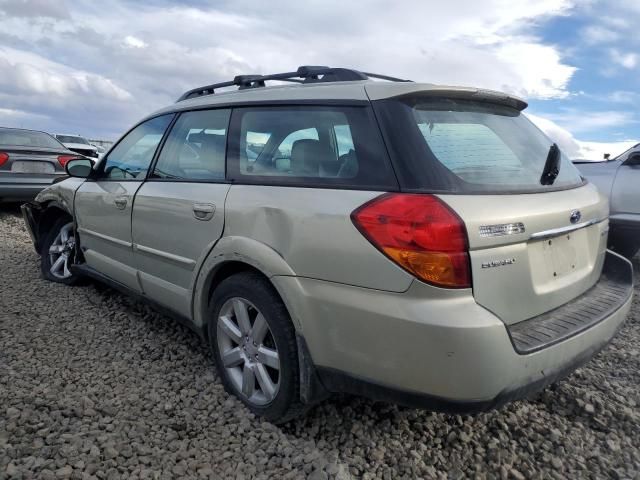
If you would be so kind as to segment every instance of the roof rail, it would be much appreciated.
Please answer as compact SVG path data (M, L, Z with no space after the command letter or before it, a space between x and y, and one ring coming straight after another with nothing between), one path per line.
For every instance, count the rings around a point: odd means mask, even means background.
M241 75L237 76L232 80L204 86L189 90L182 95L177 101L178 102L192 98L214 94L216 89L227 87L236 86L240 90L263 87L265 86L265 82L274 80L298 83L312 83L369 80L369 78L373 78L396 82L410 82L410 80L406 80L384 75L358 71L353 69L341 68L334 68L326 66L300 66L296 71L292 72L278 73L266 75Z

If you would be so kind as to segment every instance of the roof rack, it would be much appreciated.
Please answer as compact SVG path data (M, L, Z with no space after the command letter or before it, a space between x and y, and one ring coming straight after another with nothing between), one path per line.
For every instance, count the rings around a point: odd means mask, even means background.
M240 90L264 87L266 81L270 81L274 80L298 83L312 83L367 80L373 78L396 82L410 82L410 81L389 76L359 71L351 69L341 68L334 68L326 66L300 66L296 71L292 72L279 73L266 75L242 75L236 76L233 80L204 86L193 89L186 92L177 100L177 102L196 97L214 94L216 89L227 87L236 86Z

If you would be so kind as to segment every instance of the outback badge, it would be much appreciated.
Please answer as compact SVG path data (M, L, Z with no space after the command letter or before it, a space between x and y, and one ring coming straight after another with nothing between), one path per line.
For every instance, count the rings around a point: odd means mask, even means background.
M517 260L514 258L506 258L508 259L494 260L496 261L483 262L482 264L482 268L490 268L497 267L514 264Z

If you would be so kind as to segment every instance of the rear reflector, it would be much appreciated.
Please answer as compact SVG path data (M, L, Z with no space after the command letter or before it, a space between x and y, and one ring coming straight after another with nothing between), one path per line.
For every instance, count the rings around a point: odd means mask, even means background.
M353 223L371 243L393 261L418 278L436 286L448 288L471 288L471 277L466 229L462 220L449 206L433 195L390 193L376 198L356 209L351 216Z
M78 157L71 155L60 155L62 156L58 156L58 163L64 168L67 162Z
M8 154L4 152L0 152L0 166L2 166L9 160L9 156Z

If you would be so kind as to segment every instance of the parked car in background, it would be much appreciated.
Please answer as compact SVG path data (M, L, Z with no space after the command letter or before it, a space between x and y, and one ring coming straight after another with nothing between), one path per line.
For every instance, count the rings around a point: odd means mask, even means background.
M613 159L612 160L595 162L578 160L573 161L583 175L610 199L610 221L609 246L614 250L629 258L633 257L640 249L640 143Z
M57 134L54 136L67 148L81 155L91 158L97 159L99 156L97 147L93 145L85 138L79 135Z
M192 89L175 103L138 122L95 167L87 158L67 163L69 178L43 192L22 210L47 279L68 285L87 275L162 307L192 327L210 344L223 385L256 413L278 423L292 418L332 392L344 392L444 411L469 412L486 410L523 397L567 375L607 344L623 323L631 304L633 270L629 261L606 249L608 202L522 113L527 103L510 95L486 90L421 84L342 68L300 67L297 71L264 76L240 76L231 81ZM270 80L290 80L294 85L264 86ZM236 86L237 90L220 94L219 89Z
M43 189L66 175L64 166L70 159L79 157L76 153L66 148L52 136L43 132L31 130L0 127L0 202L31 200Z
M101 159L108 150L107 148L103 146L91 144L96 148L97 154L99 159Z

